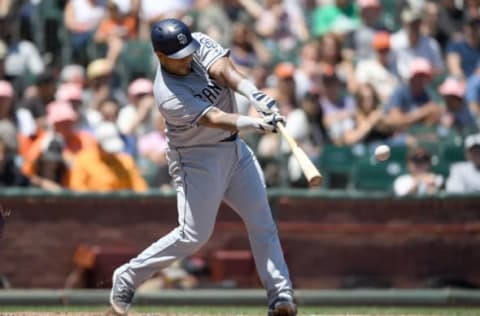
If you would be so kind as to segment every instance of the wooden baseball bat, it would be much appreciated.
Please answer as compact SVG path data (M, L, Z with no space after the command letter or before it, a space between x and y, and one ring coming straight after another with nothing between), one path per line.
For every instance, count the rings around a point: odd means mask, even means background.
M282 123L277 123L276 125L281 134L287 142L294 156L298 162L305 176L308 181L310 186L315 187L320 186L322 179L322 177L319 171L306 154L298 145L296 141L292 138Z

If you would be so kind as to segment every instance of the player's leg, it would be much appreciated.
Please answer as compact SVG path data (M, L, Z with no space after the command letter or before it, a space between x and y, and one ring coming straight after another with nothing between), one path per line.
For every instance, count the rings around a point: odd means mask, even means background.
M241 217L245 223L250 241L257 269L261 280L267 291L268 301L270 306L274 306L279 299L284 299L287 301L291 301L293 294L292 287L287 266L285 262L275 222L274 222L268 201L263 178L263 174L257 161L250 149L242 142L238 142L239 165L236 169L236 173L233 174L224 199Z
M176 184L177 194L178 227L165 236L154 243L128 263L116 269L113 278L113 284L111 294L111 305L117 313L126 313L133 298L134 290L149 277L154 273L168 266L175 261L193 253L207 241L213 230L215 218L225 189L224 181L220 179L215 171L218 167L218 163L196 157L194 160L198 161L197 166L193 167L187 163L171 161L172 173Z

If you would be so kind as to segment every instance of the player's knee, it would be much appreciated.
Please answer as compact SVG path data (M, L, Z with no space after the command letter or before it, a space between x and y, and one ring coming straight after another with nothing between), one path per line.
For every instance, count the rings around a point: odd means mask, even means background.
M180 231L183 243L192 251L196 251L208 241L211 235L212 231L202 231L194 230L188 227L182 227L184 228Z

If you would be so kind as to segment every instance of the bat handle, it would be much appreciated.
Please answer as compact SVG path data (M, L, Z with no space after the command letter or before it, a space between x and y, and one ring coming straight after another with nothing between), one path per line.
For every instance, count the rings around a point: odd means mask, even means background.
M277 128L280 132L284 138L287 142L290 148L294 149L293 148L298 146L297 142L290 136L286 130L285 126L281 122L277 122L276 125Z

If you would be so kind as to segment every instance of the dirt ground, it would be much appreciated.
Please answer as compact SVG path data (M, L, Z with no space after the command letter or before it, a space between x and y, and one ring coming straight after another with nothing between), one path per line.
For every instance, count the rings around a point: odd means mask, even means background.
M6 312L4 313L0 313L0 316L63 316L61 315L70 316L115 316L112 314L97 312L67 312L69 313L61 312ZM201 316L220 315L218 314L194 314L190 313L186 314L172 313L129 313L130 316ZM333 315L323 314L306 314L303 316L392 316L392 314L369 314L371 315L363 314L337 314ZM432 315L412 314L395 314L395 316L430 316ZM257 316L257 314L239 314L237 315L224 315L227 316Z

